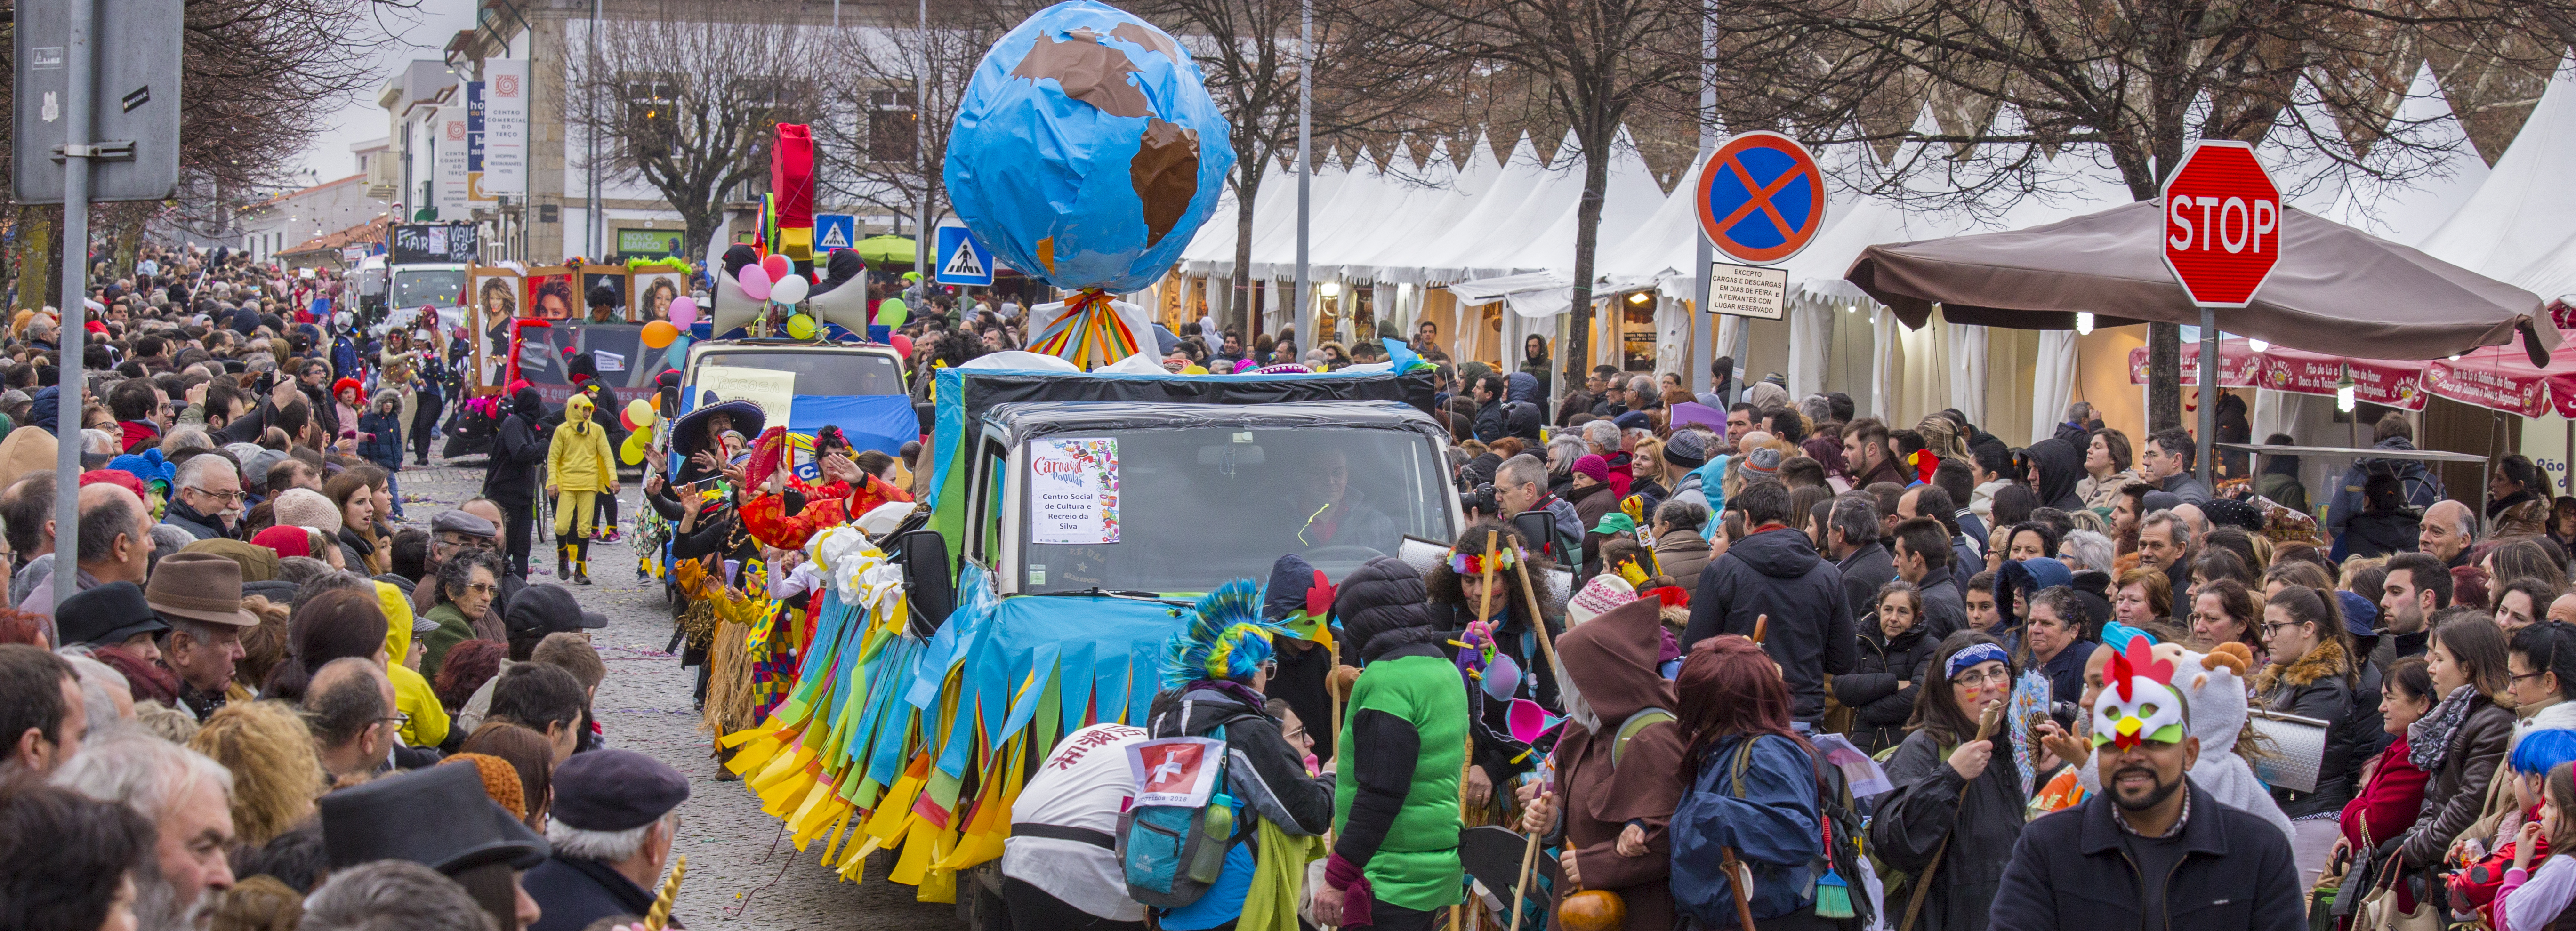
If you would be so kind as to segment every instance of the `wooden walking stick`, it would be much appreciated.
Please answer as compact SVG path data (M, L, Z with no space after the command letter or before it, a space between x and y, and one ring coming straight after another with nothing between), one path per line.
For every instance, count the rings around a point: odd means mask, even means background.
M1515 877L1514 892L1510 925L1510 931L1518 931L1522 918L1527 885L1531 880L1540 848L1541 831L1529 831L1523 858ZM1547 790L1541 789L1542 795Z
M1499 533L1489 530L1480 567L1481 580L1478 612L1474 620L1483 621L1489 617L1493 596L1493 581ZM1473 767L1471 734L1467 743L1467 752L1462 756L1461 777L1459 790L1462 824L1470 807L1467 795L1470 774ZM1454 904L1450 907L1449 926L1454 930L1467 928L1463 921L1464 904Z

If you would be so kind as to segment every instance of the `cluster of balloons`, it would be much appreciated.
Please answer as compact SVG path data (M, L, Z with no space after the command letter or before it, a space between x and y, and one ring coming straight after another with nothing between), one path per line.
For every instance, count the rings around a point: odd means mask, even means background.
M783 255L773 253L756 266L745 266L737 275L738 283L746 295L754 299L786 304L800 303L810 292L810 282L793 272L791 262Z
M626 429L633 431L621 445L620 454L622 461L630 466L640 464L649 450L651 438L650 428L659 422L658 413L650 400L638 398L629 402L620 412L621 422Z

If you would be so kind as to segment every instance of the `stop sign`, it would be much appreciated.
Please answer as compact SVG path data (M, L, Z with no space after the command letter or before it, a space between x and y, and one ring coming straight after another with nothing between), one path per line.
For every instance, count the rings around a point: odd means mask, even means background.
M2229 140L2200 140L2169 176L2163 189L2164 225L2163 252L2167 266L2199 306L2245 307L2279 261L2280 194L2248 144Z

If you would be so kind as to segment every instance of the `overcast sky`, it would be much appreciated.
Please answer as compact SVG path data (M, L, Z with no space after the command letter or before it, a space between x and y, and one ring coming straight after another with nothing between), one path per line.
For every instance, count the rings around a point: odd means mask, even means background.
M378 17L381 41L370 39L379 49L376 81L349 99L305 152L301 167L309 171L307 184L333 180L357 173L357 164L350 146L387 135L386 113L374 102L375 89L412 59L439 59L447 42L457 32L473 26L476 0L423 0L416 11L395 10Z

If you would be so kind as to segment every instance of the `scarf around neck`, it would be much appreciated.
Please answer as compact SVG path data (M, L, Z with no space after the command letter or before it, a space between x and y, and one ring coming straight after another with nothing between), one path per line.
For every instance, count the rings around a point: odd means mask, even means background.
M2447 757L2452 736L2464 720L2477 693L2474 685L2462 685L2444 697L2433 711L2409 726L2409 761L2428 775L2437 773Z

